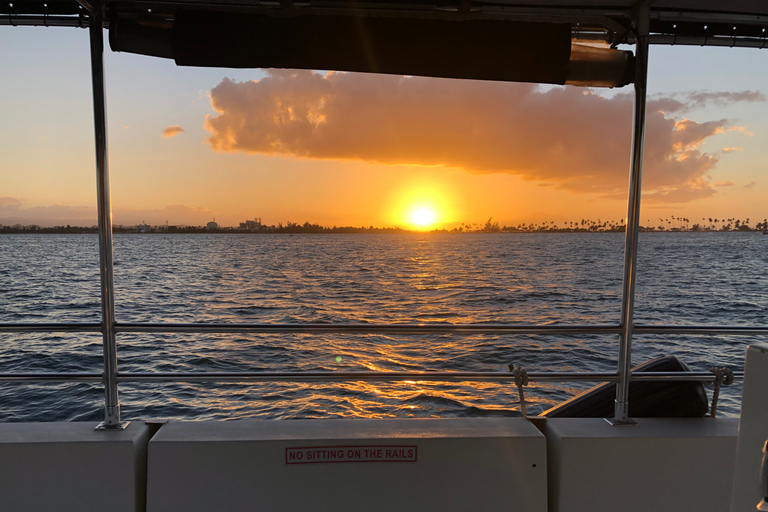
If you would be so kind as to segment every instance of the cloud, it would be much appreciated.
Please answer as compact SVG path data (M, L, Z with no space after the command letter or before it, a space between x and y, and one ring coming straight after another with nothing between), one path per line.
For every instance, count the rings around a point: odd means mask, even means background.
M391 164L415 164L454 167L477 173L505 173L579 192L593 192L609 197L626 195L631 137L632 95L623 92L608 99L581 88L565 87L544 89L532 84L473 81L346 73L319 74L311 71L270 70L262 80L241 83L226 78L211 91L211 104L218 114L206 117L205 127L210 133L208 141L215 151L256 153L318 159L359 160ZM703 141L734 128L727 119L701 122L670 114L703 102L763 101L763 94L749 91L742 93L715 93L697 92L678 98L656 98L649 101L643 185L651 201L684 202L713 195L715 190L707 175L718 164L718 155L701 151Z
M706 107L711 105L724 106L738 102L762 102L766 100L765 95L759 91L737 91L733 92L723 91L688 91L690 92L666 94L656 94L651 96L651 100L655 102L658 107L666 113L683 112L694 109Z
M178 125L173 125L175 126L170 126L165 128L163 132L164 137L167 138L173 137L185 131L182 127Z
M752 181L745 185L744 184L744 188L746 188L750 189L756 186L756 182Z
M0 196L0 211L6 210L17 210L21 206L22 202L18 199L13 197L7 196Z
M704 91L688 92L684 95L687 99L688 104L695 107L703 107L712 104L723 106L737 102L761 102L766 100L765 95L759 91L716 92Z
M722 153L737 152L742 152L745 150L741 147L724 147L726 148L722 148L721 151Z
M97 216L95 207L61 205L57 204L49 206L39 206L27 208L21 208L21 201L15 204L0 206L0 224L11 225L19 224L26 225L32 224L44 226L63 225L91 226L97 224Z
M731 181L721 181L713 184L713 186L718 187L728 187L736 185Z

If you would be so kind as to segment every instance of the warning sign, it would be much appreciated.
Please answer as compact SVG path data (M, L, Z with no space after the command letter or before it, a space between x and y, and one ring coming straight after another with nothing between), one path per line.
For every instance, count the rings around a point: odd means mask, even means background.
M382 446L334 446L286 448L286 464L328 463L351 462L417 462L417 447L412 445L407 446L393 445L384 445Z

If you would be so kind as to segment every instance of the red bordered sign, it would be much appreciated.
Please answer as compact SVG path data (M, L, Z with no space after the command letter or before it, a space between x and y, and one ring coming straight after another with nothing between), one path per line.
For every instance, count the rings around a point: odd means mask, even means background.
M345 462L417 462L417 445L378 445L376 446L327 446L286 448L286 464L336 463Z

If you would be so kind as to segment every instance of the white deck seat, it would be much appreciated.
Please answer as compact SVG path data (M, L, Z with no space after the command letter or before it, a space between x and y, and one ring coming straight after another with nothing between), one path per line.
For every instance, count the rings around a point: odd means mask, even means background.
M68 512L95 512L99 511L126 512L143 511L145 505L146 451L150 428L142 422L133 422L123 431L94 431L95 422L72 423L0 423L0 511L37 512L45 511Z
M149 443L148 484L148 512L185 511L335 511L495 511L546 512L546 443L544 437L532 424L521 418L492 418L485 419L329 420L198 422L173 422L164 426Z
M603 418L553 418L546 421L545 432L548 440L549 498L551 512L679 512L685 510L701 512L728 512L729 508L738 428L738 418L638 418L636 426L611 426Z
M746 351L745 370L736 460L734 474L731 512L754 512L758 503L764 498L764 489L759 485L763 455L763 449L768 438L768 408L765 401L768 396L768 343L754 343Z

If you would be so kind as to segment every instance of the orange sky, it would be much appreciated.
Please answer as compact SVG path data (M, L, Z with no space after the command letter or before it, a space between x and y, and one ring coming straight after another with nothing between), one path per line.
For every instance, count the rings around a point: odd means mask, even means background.
M490 216L503 224L589 219L618 220L626 215L626 189L631 127L631 88L608 90L354 74L279 71L176 68L171 61L111 53L106 56L114 221L118 224L202 224L214 218L226 226L259 216L268 224L311 221L326 225L410 226L410 212L418 207L434 210L436 227L485 222ZM675 47L652 50L642 223L658 224L659 217L750 217L755 222L768 215L763 167L768 151L767 52ZM0 27L0 47L11 40L19 51L0 54L0 68L11 70L0 84L3 100L0 110L0 224L95 224L95 192L87 33L76 29L31 29Z

